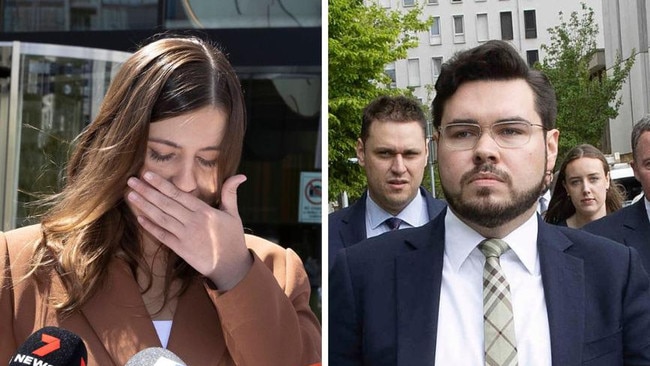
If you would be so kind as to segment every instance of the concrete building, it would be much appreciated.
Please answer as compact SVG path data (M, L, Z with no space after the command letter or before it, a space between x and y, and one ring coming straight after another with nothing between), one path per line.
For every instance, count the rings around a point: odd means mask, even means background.
M455 52L474 47L488 40L495 39L508 40L530 64L543 59L545 55L541 49L541 44L550 44L550 36L547 29L560 24L559 11L563 12L566 21L571 12L581 10L580 1L574 0L384 0L371 0L386 8L407 11L417 6L423 7L424 16L433 17L434 22L428 32L419 34L420 44L417 48L409 50L407 59L401 60L387 66L387 72L393 76L395 86L401 88L410 88L423 103L429 105L434 96L433 88L442 63L449 59ZM593 10L600 30L597 40L597 45L600 49L605 46L602 21L602 6L608 0L583 0ZM627 1L618 0L622 3Z
M650 7L646 0L633 1L623 0L602 0L602 7L604 23L605 59L606 65L611 65L614 61L617 54L627 57L634 51L635 62L627 82L623 87L620 93L622 102L618 117L610 121L609 127L612 152L631 153L630 136L633 125L645 115L650 113L650 95L649 91L650 79L650 60L648 56L649 47L648 42L649 35L648 26L648 20L650 13Z

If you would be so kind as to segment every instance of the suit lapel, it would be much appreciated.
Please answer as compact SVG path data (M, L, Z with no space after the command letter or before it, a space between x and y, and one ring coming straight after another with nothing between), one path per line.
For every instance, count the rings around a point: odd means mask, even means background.
M115 259L109 267L107 280L105 284L87 304L82 307L83 314L108 353L116 365L123 365L136 353L148 347L161 347L150 316L144 304L139 288L128 267L123 261Z
M645 200L641 200L635 204L633 209L626 213L626 217L623 221L623 225L631 231L625 234L625 238L624 240L626 245L635 247L640 251L650 254L650 248L647 246L640 248L634 243L645 243L650 236L650 224L648 221L645 205Z
M220 320L214 305L208 296L202 280L195 280L184 294L179 298L177 310L175 314L169 341L168 348L189 365L217 365L224 355L226 348Z
M553 365L572 365L581 363L581 352L584 342L584 313L585 303L584 292L585 288L584 277L583 261L564 252L573 244L557 230L552 230L550 226L540 221L539 226L538 243L541 271L547 309L550 332Z
M344 247L348 247L361 241L366 238L366 231L365 218L366 204L367 190L351 208L346 216L342 218L343 225L341 226L340 233L342 241Z
M407 236L404 244L414 249L396 258L395 275L396 279L397 317L397 365L434 364L437 332L437 327L444 249L444 215L440 215L437 219L424 226L424 236L421 231L416 235Z

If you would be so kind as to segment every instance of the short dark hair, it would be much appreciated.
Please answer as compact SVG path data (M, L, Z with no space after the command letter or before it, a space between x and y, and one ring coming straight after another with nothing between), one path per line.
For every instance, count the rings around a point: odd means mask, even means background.
M423 134L426 138L426 117L419 102L415 99L403 96L380 96L372 101L364 108L363 113L360 137L364 144L368 137L371 124L376 121L407 122L416 121L422 126Z
M634 125L631 136L631 146L634 160L636 160L637 154L637 148L640 137L643 133L650 130L650 115L646 115Z
M554 90L549 80L542 72L531 69L512 46L508 42L497 40L491 40L477 47L467 50L458 53L442 66L440 74L435 85L436 95L432 104L432 114L434 127L440 127L444 110L445 102L450 99L461 85L466 82L486 80L490 81L522 79L526 81L533 91L535 96L536 111L546 129L554 129L557 112L557 102Z

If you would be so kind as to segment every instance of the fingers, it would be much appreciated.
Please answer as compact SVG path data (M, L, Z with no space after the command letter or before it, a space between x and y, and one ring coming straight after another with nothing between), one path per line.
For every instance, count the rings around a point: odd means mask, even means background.
M219 209L228 213L233 216L239 216L238 212L237 199L237 190L240 184L241 184L247 180L247 177L241 174L239 174L230 177L224 182L221 191L221 203Z
M156 201L150 200L155 204L162 209L169 207L169 209L173 209L177 208L172 203L178 203L189 210L192 211L198 210L196 198L190 194L184 192L179 189L171 182L152 172L145 172L141 178L151 185L154 189L144 190L151 196L158 199ZM132 178L128 180L131 187ZM161 192L163 196L157 194Z

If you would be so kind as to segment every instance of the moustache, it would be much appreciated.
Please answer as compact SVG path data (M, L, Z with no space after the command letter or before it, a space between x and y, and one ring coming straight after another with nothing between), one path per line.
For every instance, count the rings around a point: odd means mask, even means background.
M487 163L485 164L475 166L472 170L463 174L461 178L461 184L466 184L471 181L476 179L478 175L488 173L494 176L498 179L506 183L510 183L511 180L509 175L492 164Z

